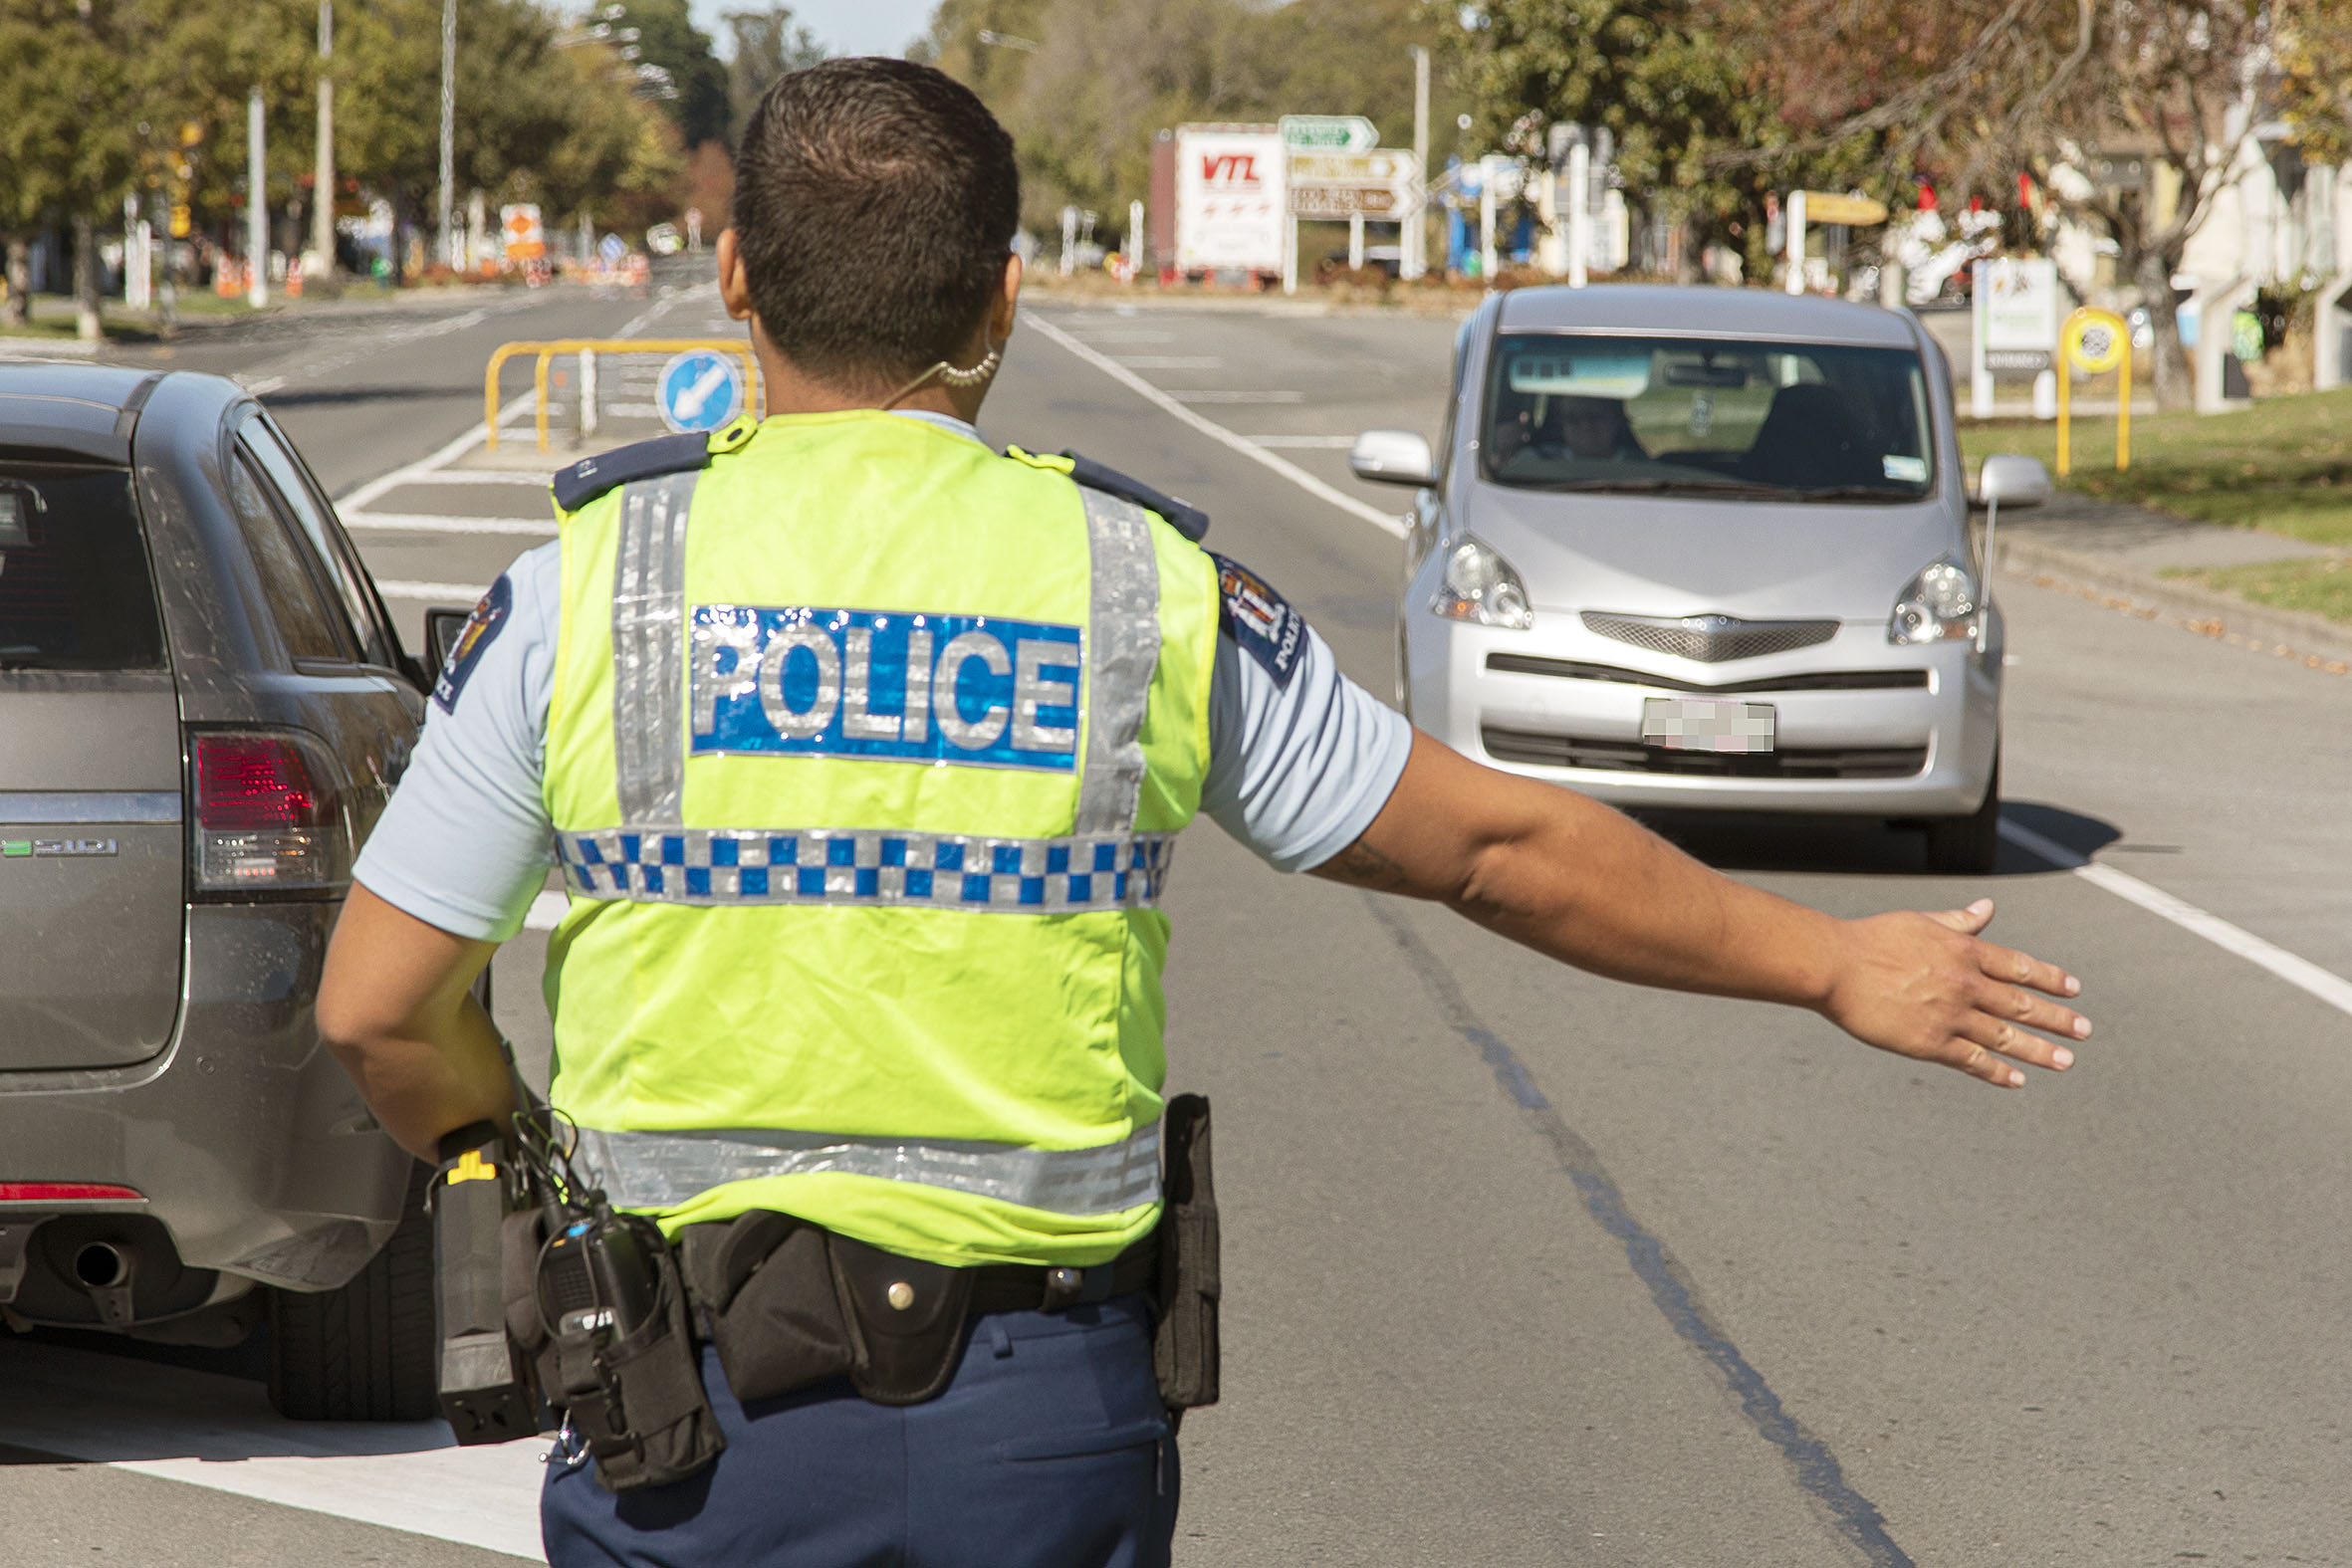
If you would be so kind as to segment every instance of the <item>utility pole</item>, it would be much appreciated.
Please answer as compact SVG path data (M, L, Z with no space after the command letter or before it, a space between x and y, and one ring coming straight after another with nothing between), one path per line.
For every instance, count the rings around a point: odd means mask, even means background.
M333 0L320 0L318 38L319 59L317 143L312 241L322 279L332 279L336 270L335 221L334 90L331 69L333 42Z
M1591 241L1589 192L1590 178L1590 147L1580 136L1568 149L1567 195L1570 203L1567 226L1567 278L1569 287L1580 289L1586 286Z
M257 309L268 304L269 231L266 195L264 105L261 87L257 83L250 91L248 105L248 300Z
M1415 195L1401 235L1400 275L1409 282L1424 273L1425 211L1428 164L1428 130L1430 84L1430 54L1424 46L1411 46L1415 69L1413 146Z
M442 19L442 57L441 66L438 212L438 250L443 265L454 266L451 248L453 227L454 127L455 0L444 0Z

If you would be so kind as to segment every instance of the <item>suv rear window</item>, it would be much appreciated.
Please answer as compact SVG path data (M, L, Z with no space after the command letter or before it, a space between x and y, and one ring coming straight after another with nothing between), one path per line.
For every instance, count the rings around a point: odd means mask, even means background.
M0 670L125 670L165 668L159 615L129 475L123 470L14 464L0 468Z

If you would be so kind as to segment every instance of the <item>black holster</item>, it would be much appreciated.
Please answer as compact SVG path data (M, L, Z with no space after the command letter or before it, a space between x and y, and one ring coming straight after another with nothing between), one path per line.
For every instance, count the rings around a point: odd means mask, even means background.
M594 1456L597 1479L613 1493L674 1483L698 1472L726 1447L702 1381L687 1291L675 1253L649 1220L616 1217L636 1234L649 1275L649 1310L619 1331L561 1318L551 1325L540 1274L552 1223L565 1212L527 1211L509 1217L505 1250L507 1333L535 1360L541 1388Z
M1163 1213L1159 1227L1158 1314L1153 1347L1155 1373L1162 1401L1171 1413L1216 1403L1219 1397L1220 1230L1213 1183L1210 1105L1204 1096L1184 1093L1168 1101L1163 1132Z

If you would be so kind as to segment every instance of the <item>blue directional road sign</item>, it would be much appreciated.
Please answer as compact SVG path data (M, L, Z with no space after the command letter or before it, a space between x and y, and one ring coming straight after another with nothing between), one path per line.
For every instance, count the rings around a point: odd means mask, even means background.
M616 234L607 233L602 239L598 248L599 256L607 267L617 267L627 254L626 243Z
M735 418L744 408L745 390L741 369L736 358L710 349L693 349L678 353L665 363L657 382L657 406L664 424L674 432L705 432L719 428Z

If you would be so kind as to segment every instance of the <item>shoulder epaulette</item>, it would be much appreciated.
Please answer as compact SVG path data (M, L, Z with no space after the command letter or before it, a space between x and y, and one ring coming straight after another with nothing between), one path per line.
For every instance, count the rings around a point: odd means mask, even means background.
M706 468L714 455L729 452L743 445L758 426L746 417L715 431L672 434L626 445L581 461L555 473L551 486L556 503L566 514L577 511L615 488L633 481Z
M1188 540L1197 544L1205 538L1211 520L1204 511L1068 450L1052 457L1029 453L1018 447L1008 447L1006 455L1033 466L1064 473L1080 486L1127 500L1158 514Z

